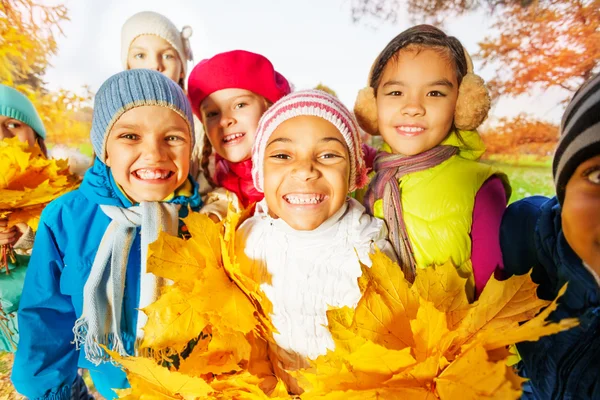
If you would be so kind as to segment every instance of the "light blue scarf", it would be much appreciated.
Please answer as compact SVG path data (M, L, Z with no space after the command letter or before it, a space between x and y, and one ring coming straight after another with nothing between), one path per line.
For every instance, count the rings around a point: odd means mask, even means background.
M141 226L141 271L139 308L141 309L156 301L160 293L160 288L165 284L164 280L148 272L146 268L148 245L157 239L160 231L173 235L178 234L178 213L180 205L157 202L143 202L138 206L126 208L104 205L100 206L101 210L112 219L103 236L88 278L84 287L83 311L81 316L74 324L75 344L78 349L83 346L87 360L97 365L111 358L100 348L100 344L124 356L128 355L125 350L120 328L127 265L130 252L137 228ZM143 337L143 328L147 321L147 316L139 311L137 320L136 343Z

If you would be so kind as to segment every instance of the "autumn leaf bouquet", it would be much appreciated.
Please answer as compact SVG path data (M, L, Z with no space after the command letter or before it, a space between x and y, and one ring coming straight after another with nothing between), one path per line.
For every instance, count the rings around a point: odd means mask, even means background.
M61 195L77 187L79 180L76 176L70 173L67 161L50 159L45 158L37 144L32 147L16 138L0 140L0 219L8 218L8 227L22 222L35 230L37 226L41 212L47 203ZM8 261L12 254L12 249L7 246L2 246L2 257L0 266L8 268Z
M308 362L301 370L286 371L281 368L280 351L274 351L273 328L269 319L271 304L259 288L259 280L242 260L235 259L235 230L244 216L230 214L222 224L214 224L205 215L192 214L185 221L191 235L189 241L162 234L157 242L150 246L149 265L154 274L172 280L157 302L143 310L148 316L141 357L124 357L110 353L126 370L132 388L120 391L121 398L182 399L266 399L270 398L333 399L516 399L520 397L522 381L507 364L509 345L565 330L578 324L576 320L564 320L559 323L547 323L546 318L556 307L556 303L537 299L535 285L528 274L501 281L492 278L476 303L469 303L465 291L466 279L461 278L451 264L418 271L414 284L405 280L400 268L381 253L373 254L371 268L364 267L358 282L363 297L355 308L332 309L328 311L329 328L335 343L335 350Z

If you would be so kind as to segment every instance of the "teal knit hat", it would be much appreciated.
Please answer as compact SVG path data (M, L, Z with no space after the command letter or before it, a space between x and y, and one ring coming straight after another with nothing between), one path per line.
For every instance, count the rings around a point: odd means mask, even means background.
M114 75L104 82L95 96L91 135L92 146L97 157L104 163L106 156L106 143L108 135L116 121L127 111L140 106L159 106L166 107L176 112L187 122L190 129L191 147L194 147L194 125L191 107L186 95L180 87L170 79L158 72L146 69L135 69L121 72Z
M46 138L46 131L41 119L35 108L29 99L23 94L15 89L0 83L0 115L21 121L31 127L37 135L44 139Z

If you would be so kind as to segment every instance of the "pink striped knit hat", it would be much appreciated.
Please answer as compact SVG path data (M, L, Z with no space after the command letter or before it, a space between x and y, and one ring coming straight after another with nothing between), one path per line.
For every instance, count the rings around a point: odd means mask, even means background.
M344 138L349 150L351 172L350 170L349 191L351 192L364 186L368 181L358 125L352 113L335 97L325 92L318 90L305 90L292 93L282 98L271 106L260 119L252 152L252 174L254 185L260 192L264 191L263 184L264 180L263 169L264 154L268 140L277 127L285 121L298 116L314 116L322 118L333 124L340 132Z

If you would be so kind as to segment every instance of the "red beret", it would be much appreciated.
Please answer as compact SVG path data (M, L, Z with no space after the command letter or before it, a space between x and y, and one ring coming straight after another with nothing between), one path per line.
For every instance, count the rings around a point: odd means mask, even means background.
M193 112L200 118L200 105L206 97L219 90L231 88L245 89L263 97L273 103L291 92L290 86L286 78L275 70L271 62L265 56L242 50L236 50L218 54L211 58L200 61L193 69L188 79L188 96L192 105Z

